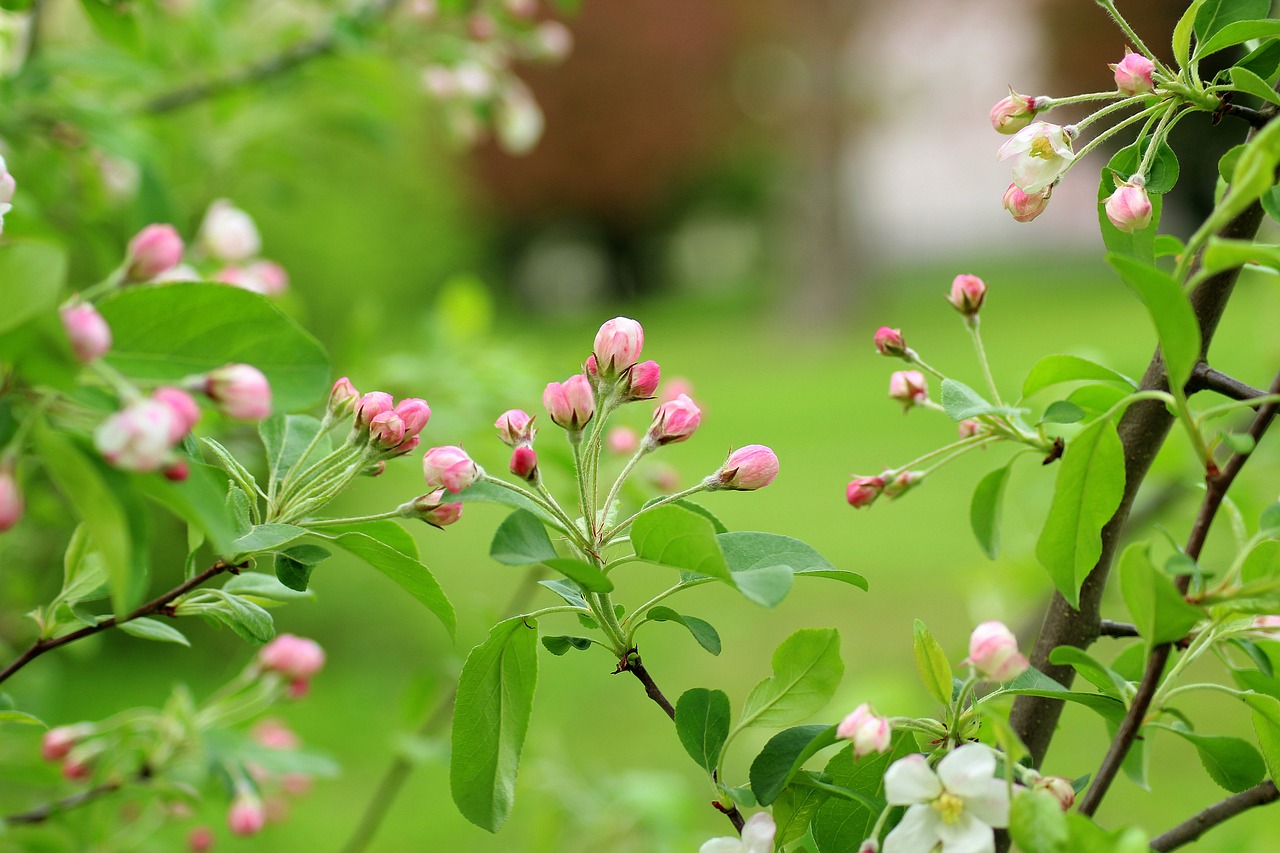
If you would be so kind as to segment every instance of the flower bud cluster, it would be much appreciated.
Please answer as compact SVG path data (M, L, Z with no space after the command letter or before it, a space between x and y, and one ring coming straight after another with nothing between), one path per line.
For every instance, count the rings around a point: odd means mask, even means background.
M420 434L430 420L431 410L426 401L419 398L404 398L397 403L387 392L375 391L361 395L347 377L341 377L332 387L327 408L327 415L334 420L353 416L353 435L359 443L364 443L373 451L387 458L400 456L413 452L420 444Z
M892 732L892 727L888 719L876 715L869 704L863 702L837 725L836 734L838 738L849 740L853 743L853 750L855 757L860 758L873 753L884 753L889 749Z
M308 692L311 678L323 668L326 658L322 647L314 641L291 634L280 634L261 648L257 658L257 666L263 673L275 673L283 677L289 685L288 692L292 698L300 698Z
M199 419L200 408L186 391L175 387L161 387L148 397L135 400L100 423L94 433L94 444L107 463L124 470L143 472L163 470L170 479L185 479L187 466L174 450Z

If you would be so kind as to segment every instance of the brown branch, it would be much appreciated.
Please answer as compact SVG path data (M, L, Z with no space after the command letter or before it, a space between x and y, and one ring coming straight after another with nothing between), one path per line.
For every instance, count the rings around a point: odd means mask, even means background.
M0 672L0 683L2 683L36 658L47 652L80 639L112 628L129 621L163 611L175 599L189 592L224 571L235 573L249 564L243 563L234 566L218 560L212 566L158 597L142 605L121 618L111 616L98 623L55 638L37 640L18 657Z
M1274 781L1268 780L1252 788L1218 802L1152 840L1149 848L1158 851L1171 851L1196 840L1207 831L1217 825L1249 809L1274 802L1280 798L1280 793Z
M122 788L124 783L120 779L98 785L56 801L50 802L25 812L0 817L0 825L39 824L58 814L91 802Z
M1154 647L1148 657L1144 672L1131 703L1093 780L1077 808L1080 814L1092 816L1100 804L1146 720L1146 716L1160 683L1173 646L1167 642ZM1194 560L1198 559L1221 504L1227 492L1249 457L1243 454L1234 454L1217 475L1208 475L1206 493L1189 535L1185 553ZM1256 444L1270 426L1277 412L1277 403L1271 402L1260 407L1248 431ZM1180 593L1186 594L1191 579L1189 575L1182 575L1176 581ZM1280 374L1271 385L1271 394L1280 393Z
M1267 393L1212 368L1201 360L1194 368L1186 387L1188 394L1203 390L1209 390L1238 401L1246 401L1263 396Z
M1113 621L1104 619L1100 623L1100 636L1113 637L1137 637L1140 635L1135 625Z

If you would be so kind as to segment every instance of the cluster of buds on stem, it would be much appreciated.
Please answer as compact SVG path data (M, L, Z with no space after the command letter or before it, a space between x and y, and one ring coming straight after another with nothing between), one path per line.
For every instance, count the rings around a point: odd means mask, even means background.
M405 398L397 403L389 393L379 391L369 392L361 396L344 376L336 382L331 391L328 412L335 419L354 413L353 434L358 442L366 443L370 450L382 457L391 458L411 453L419 446L421 433L429 421L431 414L430 406L421 398Z
M300 698L308 693L311 678L323 668L326 658L322 647L315 641L290 634L280 634L260 649L257 658L257 665L263 673L275 673L283 677L288 685L288 695L293 698Z
M166 477L176 480L186 479L188 468L186 462L177 455L175 448L191 430L200 417L200 409L189 393L177 387L161 387L149 397L136 399L103 421L94 432L95 446L107 462L124 470L143 472L163 470Z

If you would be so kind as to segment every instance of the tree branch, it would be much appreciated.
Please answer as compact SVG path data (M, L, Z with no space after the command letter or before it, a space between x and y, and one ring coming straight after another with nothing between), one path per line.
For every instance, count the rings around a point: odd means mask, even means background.
M1194 368L1186 387L1188 394L1203 390L1210 390L1237 401L1246 401L1262 396L1267 393L1212 368L1201 360Z
M1131 624L1112 621L1104 619L1100 623L1100 636L1115 637L1136 637L1141 636L1135 626Z
M233 565L218 560L212 566L158 597L142 605L122 618L111 616L94 625L85 627L60 637L37 640L18 657L0 672L1 684L37 657L56 648L136 619L163 611L175 599L189 592L224 571L235 573L249 564L245 563Z
M1268 780L1252 788L1218 802L1152 840L1149 848L1158 851L1171 851L1196 840L1207 831L1217 825L1249 809L1274 802L1280 798L1280 793L1274 781Z

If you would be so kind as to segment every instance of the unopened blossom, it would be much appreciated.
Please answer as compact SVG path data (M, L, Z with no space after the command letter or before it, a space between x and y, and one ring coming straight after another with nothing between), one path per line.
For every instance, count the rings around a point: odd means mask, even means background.
M176 229L170 224L152 224L145 227L134 236L128 246L128 264L125 275L127 281L134 282L148 281L172 269L182 260L184 244Z
M394 410L394 398L386 392L376 391L364 394L354 405L355 421L357 428L367 430L370 424L375 417L384 413Z
M73 756L68 756L61 764L62 777L69 781L77 781L89 778L92 774L92 767L91 758L80 759Z
M1280 630L1280 615L1259 615L1254 618L1252 625L1252 629L1268 634L1273 634Z
M162 475L168 480L172 482L184 482L189 478L190 472L190 464L184 458L177 458L168 463L161 471Z
M1009 812L1008 790L1006 780L995 778L997 762L995 753L986 745L969 743L959 747L944 757L934 770L923 755L914 754L894 762L884 774L884 795L889 804L909 807L901 821L884 840L883 853L929 853L940 850L946 853L993 853L995 845L993 828L1007 827Z
M882 326L875 332L873 339L876 350L882 355L892 357L904 357L908 351L904 337L900 329L896 329L886 326Z
M179 416L170 405L151 399L143 399L134 402L105 419L94 431L94 445L108 463L124 470L146 472L159 470L171 461L173 447L176 442L173 436L179 433Z
M1008 135L1016 133L1029 125L1037 111L1039 98L1022 95L1010 89L1010 95L1000 100L991 108L989 118L993 127L997 132Z
M440 529L456 522L461 518L464 505L460 502L444 503L446 491L442 488L416 498L398 508L399 514L405 517L416 518Z
M288 276L284 269L277 263L265 260L258 260L246 266L232 265L223 268L213 275L213 280L232 285L265 296L273 296L284 292L288 286Z
M991 680L1003 683L1015 678L1029 667L1029 660L1019 652L1016 637L1008 627L997 621L988 621L976 626L970 637L968 662L980 673Z
M253 740L259 744L269 749L280 750L297 750L301 744L300 738L285 722L276 718L267 718L260 721L252 727L250 734Z
M850 740L853 745L853 752L857 759L873 753L882 753L888 750L892 734L892 727L887 718L877 715L866 702L856 708L838 724L836 733L838 738Z
M1153 212L1151 201L1141 181L1135 178L1128 182L1119 181L1116 190L1104 201L1104 208L1107 218L1117 229L1129 233L1144 229L1150 225Z
M664 403L677 399L681 394L692 397L693 391L693 387L691 382L687 379L683 377L676 377L668 380L659 399Z
M553 20L541 22L534 30L534 43L537 47L540 57L548 61L557 62L567 57L573 48L573 34L563 23Z
M50 729L44 733L41 743L41 756L43 760L50 762L58 762L67 757L75 745L93 732L92 726L85 724L61 726Z
M216 838L210 827L201 825L192 828L187 836L187 848L190 853L209 853L214 850Z
M391 450L405 440L406 436L405 422L393 410L379 414L370 423L370 445L373 449L381 451Z
M78 360L83 363L88 363L104 355L110 350L112 343L112 333L106 321L91 303L75 302L61 309L59 313L67 337Z
M13 207L10 203L16 191L16 181L8 170L4 158L0 155L0 233L3 233L3 216Z
M846 496L847 502L855 508L863 508L871 505L884 491L885 482L879 475L869 477L856 477L847 485Z
M395 405L394 412L404 423L406 436L416 436L426 427L431 415L431 410L426 401L419 398L405 398Z
M981 423L972 419L967 419L959 422L957 430L959 438L963 439L977 436L983 432L983 427Z
M631 427L621 426L611 427L606 435L605 442L610 452L620 455L627 455L635 452L639 445L639 436Z
M682 394L674 400L662 404L656 411L644 441L649 446L659 446L688 440L701 422L701 411L689 397Z
M651 360L635 364L625 373L626 389L623 395L623 400L627 402L652 399L659 384L661 371L658 362Z
M924 473L916 471L904 471L890 477L881 476L885 483L883 492L886 497L891 499L896 498L904 494L924 479Z
M895 371L891 376L889 392L889 397L902 403L905 410L913 407L924 403L928 399L926 379L920 371Z
M1069 810L1075 802L1076 794L1072 781L1062 776L1044 776L1035 782L1034 789L1047 791L1057 800L1064 811Z
M571 432L580 432L593 416L595 411L594 394L590 382L584 374L576 374L562 383L552 382L546 386L542 399L553 423Z
M1051 187L1047 187L1042 191L1030 194L1020 189L1016 183L1011 183L1003 195L1002 204L1017 222L1030 222L1040 215L1047 207L1051 193Z
M747 445L732 452L718 471L706 478L704 485L711 490L755 490L771 484L778 474L779 464L776 454L769 447L762 445Z
M175 415L170 434L170 440L175 445L191 431L200 418L201 411L195 399L188 393L180 388L169 386L163 386L152 392L151 399L169 407Z
M314 641L291 634L280 634L270 641L258 651L258 663L263 670L277 672L291 679L308 679L315 675L325 664L325 654L321 646Z
M240 836L250 836L255 835L262 830L266 822L266 814L261 801L256 795L248 791L242 791L237 794L228 811L228 827L233 834Z
M498 417L494 424L500 440L505 444L512 447L531 445L536 435L536 430L532 425L534 417L520 409L513 409L505 412Z
M226 199L218 199L211 204L201 225L198 240L201 247L211 256L221 261L232 262L244 261L258 254L261 247L261 240L253 219Z
M955 309L967 317L976 317L985 299L987 288L983 280L976 276L967 274L962 274L955 277L946 298Z
M227 364L206 374L203 390L225 415L236 419L257 421L267 418L271 413L271 387L266 377L259 369L247 364Z
M1148 57L1129 51L1126 47L1126 53L1121 62L1108 65L1113 71L1117 89L1121 94L1129 96L1149 93L1153 91L1155 86L1152 75L1155 69L1154 63Z
M442 487L455 494L463 491L483 476L483 472L462 448L455 446L438 446L427 451L423 459L424 477L429 488L433 490Z
M614 378L627 368L636 363L643 347L644 335L641 324L631 318L618 317L608 321L601 326L595 338L593 350L600 375L606 379Z
M193 282L203 281L203 277L192 265L184 263L180 263L152 279L152 283Z
M360 393L348 378L344 376L335 381L331 389L327 405L327 411L331 418L337 419L345 417L353 412L356 404L361 397Z
M515 447L510 458L509 469L512 474L531 483L536 481L538 476L538 462L537 455L532 447L524 446Z
M717 837L704 842L700 847L698 853L772 853L777 829L772 816L766 812L756 812L743 826L741 837Z
M1013 181L1024 193L1031 194L1042 192L1054 184L1071 163L1075 156L1071 148L1069 135L1064 127L1043 122L1034 122L1021 130L999 149L998 160L1013 159Z
M16 474L11 463L0 463L0 533L6 532L16 526L24 514L25 506L23 495L17 479Z

